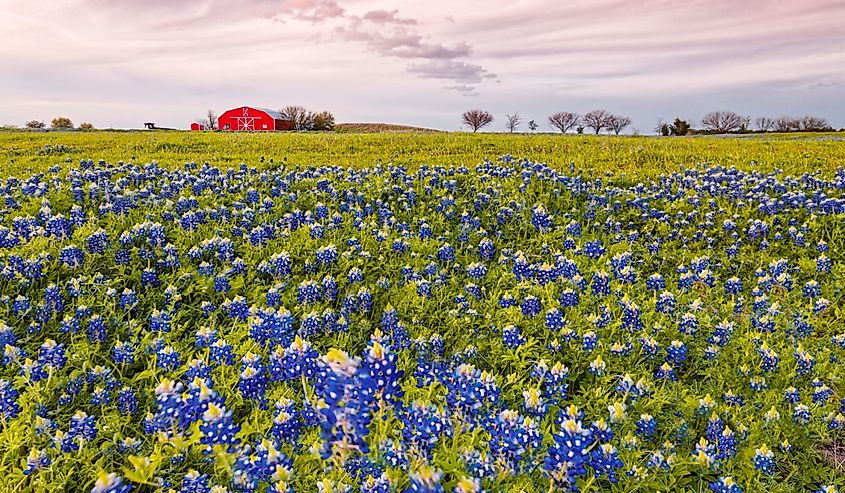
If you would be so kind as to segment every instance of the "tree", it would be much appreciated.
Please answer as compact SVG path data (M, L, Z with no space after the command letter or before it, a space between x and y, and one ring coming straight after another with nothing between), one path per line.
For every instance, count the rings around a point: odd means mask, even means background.
M207 130L214 130L218 129L218 117L213 110L209 109L207 112L206 118L201 122Z
M493 122L494 118L489 112L483 110L475 109L467 111L462 114L462 124L471 128L475 132Z
M720 133L728 132L740 129L747 120L737 113L732 111L714 111L706 114L702 119L701 123L708 131Z
M92 123L86 122L84 122L80 124L78 128L82 130L92 130L94 129L94 125Z
M536 131L538 129L538 125L537 124L534 120L530 120L528 123L528 127L529 129L532 133Z
M74 126L72 122L69 118L65 117L57 117L52 120L51 124L51 128L58 129L72 129Z
M798 125L800 130L805 131L819 131L830 130L830 124L826 119L818 117L808 115L802 117L798 119Z
M506 127L511 134L518 128L522 121L521 117L517 112L512 115L508 114L506 116Z
M758 130L765 132L769 131L773 129L775 125L774 119L767 117L759 117L755 119L755 124Z
M671 125L668 126L669 134L679 136L687 135L691 128L689 123L685 120L678 118L676 118Z
M585 114L582 119L583 124L588 128L593 129L595 134L597 135L604 129L609 127L610 119L614 116L605 110L594 110Z
M315 115L302 106L294 105L290 105L281 109L280 112L284 119L292 121L294 125L294 130L305 131L311 130L313 127Z
M580 123L581 119L577 113L569 112L558 112L548 116L548 121L551 126L558 129L563 133L565 133Z
M335 117L331 112L327 111L321 111L313 115L312 122L312 129L316 131L330 131L334 129L335 123Z
M35 129L41 129L45 127L45 123L41 121L35 120L31 120L27 122L26 122L25 126L28 128Z
M626 127L630 125L632 121L629 117L617 115L611 115L608 121L608 127L613 131L615 135L619 135Z
M795 131L800 129L800 125L799 121L795 118L784 115L775 120L774 125L775 130L779 132L784 132Z

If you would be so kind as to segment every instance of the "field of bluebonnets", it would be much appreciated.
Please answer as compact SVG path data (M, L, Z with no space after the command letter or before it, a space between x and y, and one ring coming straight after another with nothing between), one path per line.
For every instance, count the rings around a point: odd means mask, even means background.
M0 231L0 346L5 347L0 375L0 491L25 491L339 492L662 491L834 491L845 486L845 476L827 459L845 427L842 253L845 248L844 143L822 139L686 139L436 135L301 136L0 132L3 149Z

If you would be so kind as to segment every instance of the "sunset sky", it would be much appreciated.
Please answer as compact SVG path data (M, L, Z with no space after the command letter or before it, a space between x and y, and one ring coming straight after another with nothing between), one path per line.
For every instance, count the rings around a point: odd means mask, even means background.
M334 112L339 122L391 122L457 130L461 111L477 107L491 111L497 118L490 130L503 131L505 113L517 112L549 129L544 117L559 110L583 112L599 107L634 118L632 127L649 134L659 118L697 120L708 110L731 109L754 117L811 114L826 117L835 127L845 127L845 3L841 0L764 1L688 0L567 0L429 0L425 1L259 0L0 0L0 124L21 125L29 119L49 120L60 114L101 127L138 128L146 121L183 128L210 108L219 111L242 105L277 108L291 103Z

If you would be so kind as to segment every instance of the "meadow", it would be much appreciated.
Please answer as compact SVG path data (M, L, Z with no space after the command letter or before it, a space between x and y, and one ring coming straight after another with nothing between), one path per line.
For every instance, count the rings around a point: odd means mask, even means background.
M361 492L535 492L539 491L832 492L845 489L845 475L834 463L845 426L843 273L845 244L845 144L837 134L682 138L477 134L234 134L174 132L2 132L0 244L0 471L0 491Z

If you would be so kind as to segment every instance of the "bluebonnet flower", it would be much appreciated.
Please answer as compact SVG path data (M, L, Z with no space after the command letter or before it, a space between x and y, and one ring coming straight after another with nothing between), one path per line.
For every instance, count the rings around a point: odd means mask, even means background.
M636 424L636 428L637 434L641 436L646 439L652 438L656 433L657 420L652 416L648 414L642 414L635 424Z
M667 291L663 291L658 297L656 303L656 310L661 313L670 314L674 312L676 305L676 301L675 297L671 292Z
M807 425L812 417L810 409L808 406L798 403L793 409L793 422L800 425Z
M755 450L755 454L752 458L752 462L756 470L760 471L767 475L771 475L775 473L776 464L774 460L774 453L764 444Z
M564 328L566 326L566 322L563 317L562 313L556 308L552 308L546 311L545 320L545 324L546 328L552 331L557 332Z
M113 473L100 472L91 491L91 493L129 493L133 488L132 484L124 483L123 478Z
M606 251L602 244L602 242L598 240L589 241L584 244L583 251L586 256L592 259L598 259L605 254Z
M0 379L0 417L5 422L15 418L21 412L21 408L17 402L18 392L12 385L10 381L4 379Z
M625 466L619 457L615 447L610 444L606 443L594 448L591 452L590 466L595 470L594 474L596 478L606 475L611 483L616 483L618 480L615 472Z
M678 378L674 371L674 369L667 361L655 372L655 378L660 379L667 379L675 382Z
M502 330L502 339L503 343L507 348L514 349L520 346L525 343L525 339L522 337L520 332L518 328L512 325L507 325Z
M232 411L226 410L225 406L219 406L212 402L208 406L202 416L202 423L199 428L202 434L201 443L210 447L214 445L236 445L239 441L235 435L240 431L240 426L235 424L232 419Z
M731 477L721 477L716 481L712 482L709 486L711 490L715 493L742 493L743 490L735 483Z
M268 385L268 378L266 368L261 365L260 356L249 353L241 359L244 365L240 373L240 378L238 384L238 388L242 396L246 399L251 399L256 400L263 405Z
M26 460L26 467L23 471L24 475L29 475L39 471L44 468L49 467L52 462L45 449L37 449L33 448L30 452Z
M175 350L172 346L164 346L156 351L156 365L157 367L166 371L175 371L181 364L179 352Z
M688 349L681 341L673 340L667 348L667 352L666 361L678 366L681 366L687 361Z
M576 479L588 473L586 467L590 458L590 450L595 440L589 428L584 428L578 419L570 418L563 422L560 431L553 436L554 442L550 445L544 463L545 472L551 479L572 491L577 490Z

